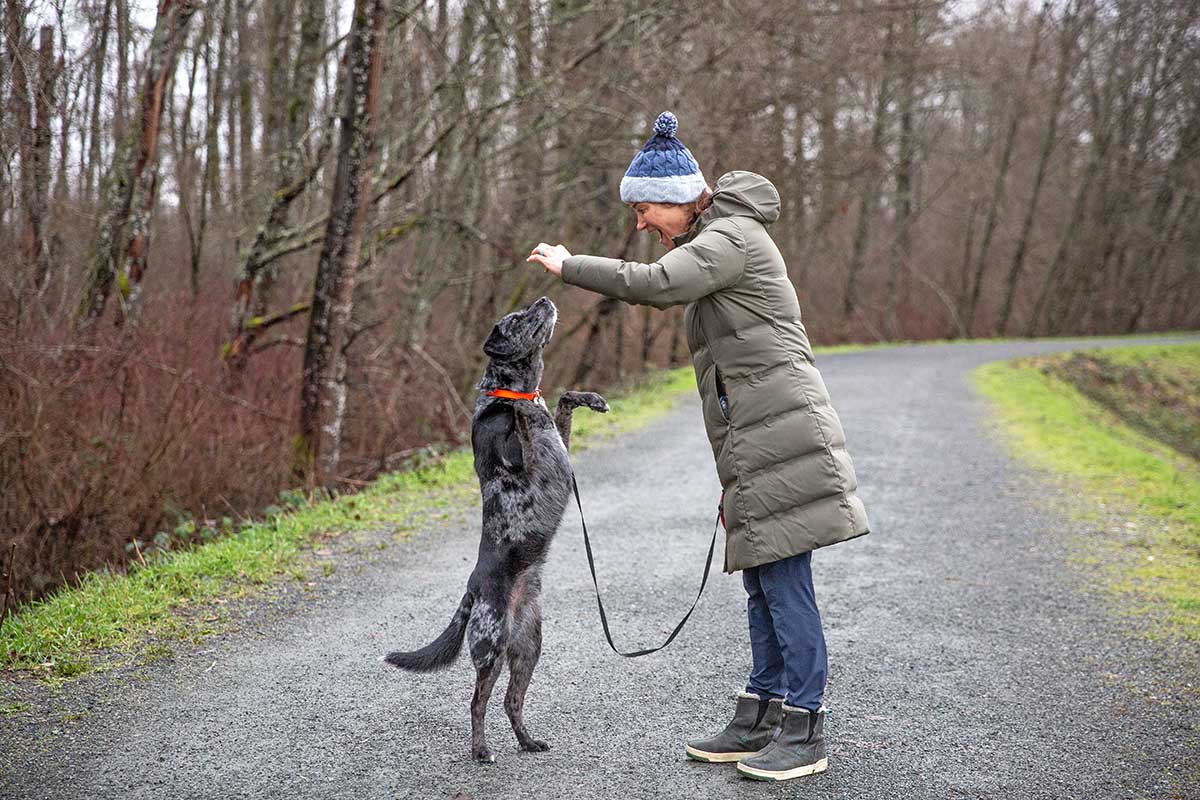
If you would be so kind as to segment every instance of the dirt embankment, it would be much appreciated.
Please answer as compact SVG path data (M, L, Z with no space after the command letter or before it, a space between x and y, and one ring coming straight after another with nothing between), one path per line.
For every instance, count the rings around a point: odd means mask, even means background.
M1091 400L1114 412L1128 425L1200 463L1200 346L1177 346L1169 348L1139 348L1137 353L1078 353L1047 360L1042 366L1043 370L1070 383Z

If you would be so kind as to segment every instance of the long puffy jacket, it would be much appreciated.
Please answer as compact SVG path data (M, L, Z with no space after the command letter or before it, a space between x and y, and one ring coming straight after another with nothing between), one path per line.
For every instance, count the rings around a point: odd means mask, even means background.
M687 233L675 240L677 246L652 265L579 254L565 260L562 274L565 282L629 302L662 308L685 303L685 323L708 435L725 495L726 547L724 569L730 573L866 534L870 529L841 425L814 360L797 299L781 254L765 228L779 217L779 192L766 178L750 172L734 171L720 177L710 204Z

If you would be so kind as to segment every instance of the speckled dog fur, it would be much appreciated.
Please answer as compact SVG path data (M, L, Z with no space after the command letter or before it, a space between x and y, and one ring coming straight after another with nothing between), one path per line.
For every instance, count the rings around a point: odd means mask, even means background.
M432 643L414 652L391 652L384 660L402 669L423 672L447 667L457 657L465 637L478 676L471 705L472 755L481 762L495 761L484 737L484 718L488 701L506 658L511 672L504 707L521 748L530 751L546 751L549 745L530 736L522 720L525 694L541 652L540 571L572 490L568 456L572 411L581 405L603 413L609 408L600 394L568 391L560 397L553 419L543 400L503 399L486 394L496 388L531 394L538 388L543 372L543 351L552 334L558 311L548 298L541 298L527 309L509 314L496 324L483 347L490 360L481 380L473 419L472 440L475 467L481 486L483 517L479 557L459 607L446 630Z

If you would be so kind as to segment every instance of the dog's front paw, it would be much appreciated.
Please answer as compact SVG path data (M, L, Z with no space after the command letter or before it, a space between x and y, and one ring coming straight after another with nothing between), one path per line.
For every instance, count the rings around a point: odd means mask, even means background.
M590 409L599 413L609 413L610 407L606 400L601 395L594 393L586 393L589 398L587 405Z
M549 744L543 741L530 739L520 744L521 749L530 752L547 752L550 748Z
M479 748L474 748L472 751L472 755L477 762L485 764L490 764L495 762L495 757L488 748L486 746Z
M565 402L573 407L584 406L599 413L607 413L610 409L609 405L601 395L593 392L579 392L573 391L564 393L562 400L559 402Z

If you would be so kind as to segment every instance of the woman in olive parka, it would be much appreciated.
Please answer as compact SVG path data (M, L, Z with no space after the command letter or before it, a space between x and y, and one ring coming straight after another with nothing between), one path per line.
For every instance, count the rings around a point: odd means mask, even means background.
M766 228L779 217L779 193L765 177L741 170L724 174L711 191L692 155L675 135L677 121L666 111L656 121L654 134L634 159L621 184L621 199L635 210L638 230L655 231L668 252L652 265L570 253L560 245L539 244L529 257L567 282L626 302L663 308L684 303L687 337L702 402L704 420L724 492L725 572L741 570L747 591L753 666L745 691L739 693L732 722L717 736L686 742L687 755L706 762L737 762L739 772L750 778L782 780L823 771L827 766L822 703L827 665L824 636L812 584L811 551L865 534L869 528L842 427L814 361L795 292L782 257Z

